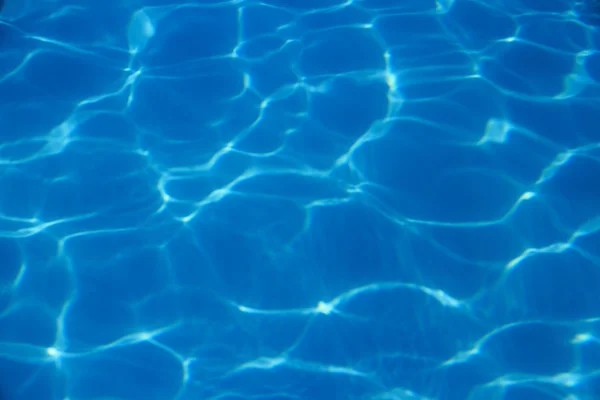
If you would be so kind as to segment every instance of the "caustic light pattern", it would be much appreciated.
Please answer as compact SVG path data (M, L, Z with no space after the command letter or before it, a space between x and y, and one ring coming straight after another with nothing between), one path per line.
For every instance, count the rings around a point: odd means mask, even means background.
M404 0L247 0L182 2L6 0L0 22L0 390L7 399L87 400L289 399L460 400L530 399L597 400L600 388L600 40L592 2L543 0Z

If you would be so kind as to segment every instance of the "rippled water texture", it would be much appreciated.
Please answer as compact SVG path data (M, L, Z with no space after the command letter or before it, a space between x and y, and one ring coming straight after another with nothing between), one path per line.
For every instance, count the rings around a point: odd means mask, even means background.
M7 400L240 400L244 399L479 400L592 400L600 398L600 12L597 3L565 0L201 0L195 2L6 0L0 20L0 390Z

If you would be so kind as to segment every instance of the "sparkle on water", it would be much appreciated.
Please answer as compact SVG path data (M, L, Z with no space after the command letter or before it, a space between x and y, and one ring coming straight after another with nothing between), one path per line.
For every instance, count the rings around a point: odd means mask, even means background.
M0 398L42 400L355 399L396 400L590 400L600 398L600 43L598 2L575 0L204 0L184 2L146 1L6 0L0 25Z

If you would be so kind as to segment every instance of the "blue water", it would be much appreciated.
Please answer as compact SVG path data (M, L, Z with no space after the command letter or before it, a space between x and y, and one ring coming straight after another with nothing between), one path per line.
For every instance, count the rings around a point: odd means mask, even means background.
M0 395L2 400L290 400L294 399L451 400L600 400L600 7L592 1L558 0L203 0L185 2L147 1L6 0L0 19Z

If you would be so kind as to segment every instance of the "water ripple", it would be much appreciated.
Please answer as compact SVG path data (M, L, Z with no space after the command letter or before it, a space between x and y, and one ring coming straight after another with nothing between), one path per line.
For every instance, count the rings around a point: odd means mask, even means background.
M311 399L443 400L534 399L591 400L600 397L600 129L600 7L594 1L472 0L331 0L275 1L241 0L86 2L71 0L6 0L0 22L0 288L0 388L9 398L62 400Z

